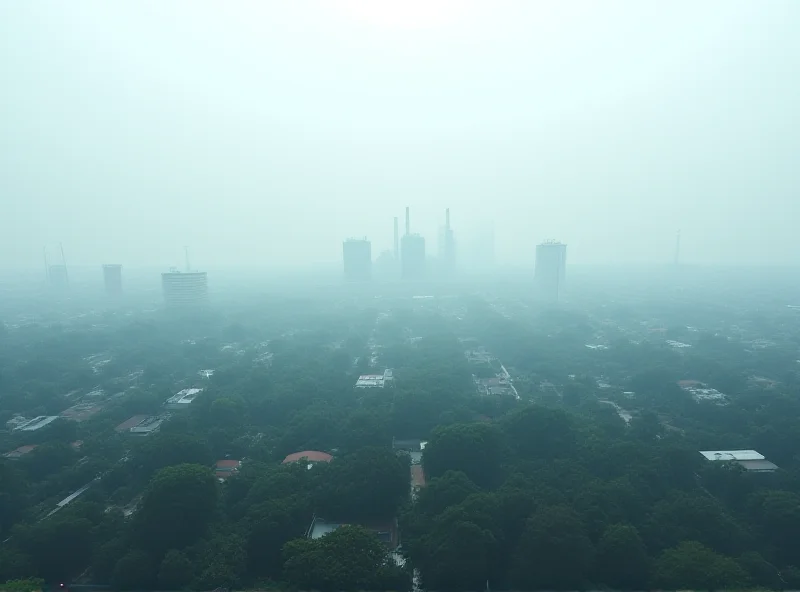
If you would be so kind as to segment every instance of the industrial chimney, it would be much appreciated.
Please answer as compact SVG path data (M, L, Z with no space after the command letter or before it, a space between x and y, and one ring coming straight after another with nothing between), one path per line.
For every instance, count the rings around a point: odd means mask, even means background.
M405 215L406 216L405 223L405 234L408 235L410 234L410 209L407 205Z

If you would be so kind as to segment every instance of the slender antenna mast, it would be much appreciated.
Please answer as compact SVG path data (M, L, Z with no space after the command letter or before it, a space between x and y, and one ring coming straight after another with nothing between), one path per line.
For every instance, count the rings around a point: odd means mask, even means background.
M46 279L49 284L50 281L50 271L48 263L47 254L47 249L45 245L43 248L44 260L46 275Z
M63 243L59 243L62 259L62 264L64 268L64 273L67 286L68 284L69 286L69 280L67 267L64 254Z
M678 266L680 262L680 251L681 231L678 229L676 237L676 244L675 249L674 262L675 266Z
M189 254L189 250L188 246L183 247L185 250L186 272L189 272L191 268L190 267Z

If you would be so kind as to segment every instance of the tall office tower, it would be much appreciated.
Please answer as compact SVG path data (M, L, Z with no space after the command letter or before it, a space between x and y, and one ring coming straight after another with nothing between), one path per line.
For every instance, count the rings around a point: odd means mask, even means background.
M426 263L425 240L420 234L412 234L410 231L410 210L407 206L406 211L406 232L401 241L401 275L403 279L410 280L416 280L424 278L426 274Z
M168 273L162 273L162 288L166 306L170 308L186 308L206 304L208 299L207 273L193 271L181 272L173 267Z
M349 239L343 242L343 256L344 276L347 281L363 281L371 279L372 271L371 242L365 239Z
M103 274L106 293L110 296L119 296L122 292L122 265L118 264L103 264Z
M557 301L564 292L566 261L566 249L567 245L557 241L550 240L537 245L534 278L535 289L539 296L548 300Z
M67 269L66 265L60 264L50 265L47 267L48 272L48 282L51 288L61 291L67 289L69 284Z
M454 273L456 265L455 254L455 244L453 231L450 224L450 211L448 207L446 210L446 220L442 240L442 251L440 254L442 261L442 268L445 273L449 275Z

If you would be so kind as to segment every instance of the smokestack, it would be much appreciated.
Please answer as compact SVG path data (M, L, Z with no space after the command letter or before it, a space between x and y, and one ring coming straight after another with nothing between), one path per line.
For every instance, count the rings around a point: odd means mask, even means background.
M450 211L448 207L446 210L446 229L449 230L450 230Z
M408 235L410 234L410 208L406 206L405 217L406 215L405 222L405 234Z
M399 259L399 222L398 217L394 217L394 255L395 259Z

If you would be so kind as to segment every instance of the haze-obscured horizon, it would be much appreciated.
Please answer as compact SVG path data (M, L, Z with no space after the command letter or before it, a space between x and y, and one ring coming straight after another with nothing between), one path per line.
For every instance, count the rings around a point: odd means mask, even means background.
M337 263L344 237L368 236L374 257L392 245L392 218L411 206L412 229L426 236L429 254L436 254L437 232L448 206L460 248L493 220L498 264L528 266L541 239L556 238L568 243L570 264L658 264L672 261L676 229L682 230L681 261L698 264L793 265L800 263L800 235L796 231L800 136L800 94L795 74L800 52L800 4L791 0L646 3L633 1L579 2L252 2L218 3L191 1L85 2L8 2L0 5L0 139L0 184L5 215L0 240L0 267L42 268L42 247L62 243L73 265L183 266L183 245L190 245L195 267L259 264L281 266Z

